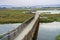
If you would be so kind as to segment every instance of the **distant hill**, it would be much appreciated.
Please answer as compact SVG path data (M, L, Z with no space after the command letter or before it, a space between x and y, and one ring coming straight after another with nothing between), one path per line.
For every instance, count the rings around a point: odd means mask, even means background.
M8 5L0 5L0 8L10 8L14 6Z
M50 5L42 5L30 6L32 8L38 8L49 7L60 7L60 4L54 4Z
M39 5L31 6L27 6L23 7L25 6L19 7L18 7L10 5L0 5L0 8L19 8L17 9L22 8L40 8L51 7L60 7L60 4L54 4L50 5Z

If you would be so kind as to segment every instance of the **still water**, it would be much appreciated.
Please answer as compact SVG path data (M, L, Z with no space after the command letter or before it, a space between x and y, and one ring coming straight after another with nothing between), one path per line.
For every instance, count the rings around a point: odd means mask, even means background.
M39 29L38 33L37 40L55 40L56 36L60 35L60 22L53 22L51 23L40 23Z
M0 35L10 31L14 29L20 25L22 24L20 23L17 23L13 24L0 24Z
M43 12L51 12L51 14L59 14L60 12L60 10L38 10L37 13L39 13L39 14Z

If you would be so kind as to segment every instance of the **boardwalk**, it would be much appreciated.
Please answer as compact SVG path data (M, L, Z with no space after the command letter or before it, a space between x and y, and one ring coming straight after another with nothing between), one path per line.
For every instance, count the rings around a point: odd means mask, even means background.
M33 26L35 22L39 16L40 15L36 13L35 18L30 22L32 23L29 23L25 29L13 40L22 40L29 32L33 27Z

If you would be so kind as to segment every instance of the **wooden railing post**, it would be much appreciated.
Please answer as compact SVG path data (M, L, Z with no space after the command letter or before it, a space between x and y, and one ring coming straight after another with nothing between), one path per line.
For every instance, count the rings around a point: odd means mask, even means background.
M10 33L8 33L8 40L10 40Z

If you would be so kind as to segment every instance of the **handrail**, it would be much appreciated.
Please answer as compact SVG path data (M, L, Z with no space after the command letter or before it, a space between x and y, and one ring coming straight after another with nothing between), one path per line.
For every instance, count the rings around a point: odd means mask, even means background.
M12 40L21 33L22 30L33 20L35 15L25 21L20 25L16 28L11 31L7 32L9 33L2 34L2 38L1 36L0 40Z

